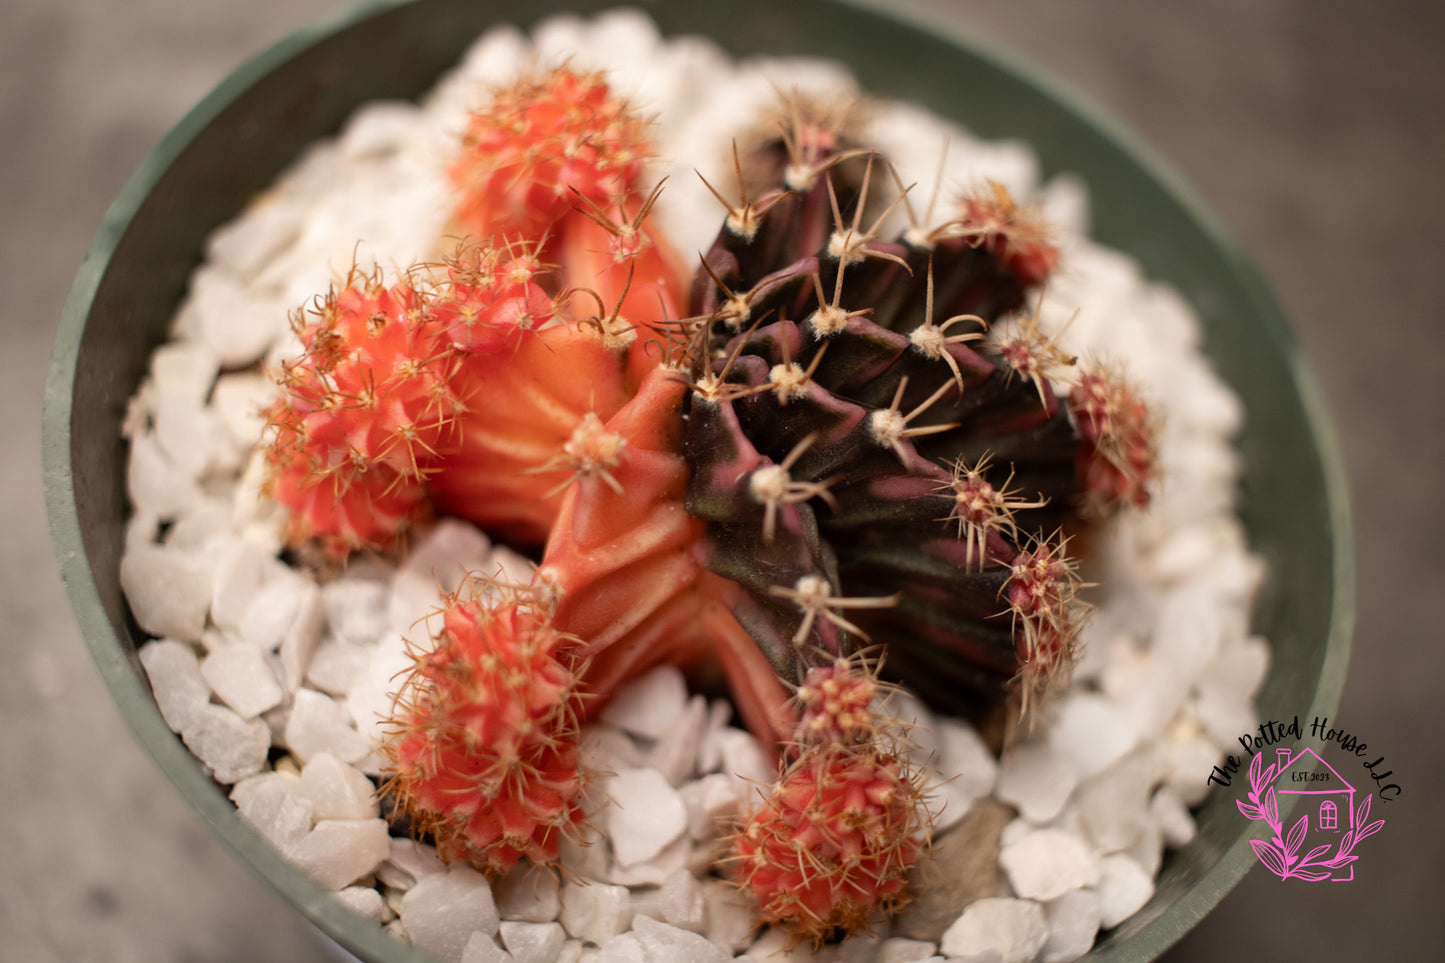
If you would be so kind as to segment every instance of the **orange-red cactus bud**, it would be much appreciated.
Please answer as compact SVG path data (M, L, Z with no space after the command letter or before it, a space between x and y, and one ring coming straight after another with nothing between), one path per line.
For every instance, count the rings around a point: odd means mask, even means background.
M650 149L646 139L647 123L634 114L626 103L613 93L599 74L579 74L565 66L537 79L527 80L496 94L489 108L472 115L461 156L451 165L450 176L460 192L455 217L464 231L477 236L540 239L581 198L602 206L626 195L637 185Z
M443 860L464 859L492 877L507 871L523 856L542 865L556 862L559 842L583 817L580 800L585 780L579 770L576 729L580 698L572 665L574 640L555 631L549 618L517 599L489 609L480 598L452 599L442 615L443 626L431 651L420 653L398 697L385 748L396 772L385 789L396 798L398 813L410 817L414 831L431 834Z
M424 296L407 280L385 288L377 275L362 277L354 273L343 288L333 290L310 315L300 315L294 320L305 351L299 360L285 364L280 380L284 393L268 414L273 433L267 452L269 493L292 511L288 534L293 543L318 538L331 555L341 558L361 548L385 548L425 506L424 481L434 454L465 402L452 391L449 353L440 331L427 313Z
M820 943L840 929L850 932L865 928L874 913L892 913L910 901L906 877L921 848L917 837L928 825L915 775L894 757L865 747L847 748L836 745L809 747L774 788L764 805L752 814L733 839L738 882L757 896L763 920L789 928L796 936Z

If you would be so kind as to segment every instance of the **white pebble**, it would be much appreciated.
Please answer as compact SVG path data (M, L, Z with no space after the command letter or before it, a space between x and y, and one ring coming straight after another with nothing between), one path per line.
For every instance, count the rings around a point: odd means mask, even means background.
M490 934L481 931L472 933L461 954L460 963L513 963L514 959L511 954L502 948Z
M662 665L622 687L615 693L601 713L601 719L634 735L649 739L659 739L674 727L684 711L688 698L685 680L680 670L670 665Z
M1156 875L1162 863L1164 844L1161 832L1152 819L1145 818L1142 823L1137 839L1123 852L1141 866L1146 874L1152 878Z
M213 552L216 546L228 542L231 537L231 515L229 503L224 499L208 496L195 504L177 518L165 534L164 543L168 548L190 551L201 550Z
M1210 740L1197 736L1175 741L1166 741L1164 745L1164 756L1166 768L1166 783L1187 806L1200 805L1208 795L1211 787L1207 780L1215 766L1221 762L1222 753Z
M1165 843L1171 848L1180 848L1191 842L1196 833L1196 827L1193 817L1177 793L1169 785L1163 785L1155 792L1149 807L1150 817L1158 828Z
M154 416L156 441L173 465L188 478L199 479L213 460L212 452L217 446L218 432L213 422L213 416L204 406L203 402L172 391L158 390L155 395Z
M181 340L171 342L160 347L151 355L150 372L154 391L190 401L199 406L205 402L217 377L219 362L213 352L202 342Z
M218 698L244 718L253 718L281 703L285 695L261 650L249 645L237 643L218 647L207 656L200 666L200 671Z
M612 937L624 932L631 922L632 908L629 890L624 886L570 879L561 888L561 906L559 920L570 936L599 946Z
M606 779L604 783L605 792L612 798L614 804L605 811L606 826L617 862L624 868L652 859L669 844L683 835L687 827L687 809L682 799L661 774L652 769L628 769Z
M299 787L299 792L313 803L316 819L365 819L378 817L378 803L375 797L375 788L369 779L353 767L342 762L328 752L321 752L312 757L303 767Z
M207 241L206 250L208 259L239 277L254 277L280 250L293 243L299 231L302 214L296 207L281 203L272 196L253 202L240 217L214 232Z
M244 640L261 649L273 651L278 648L298 616L308 596L316 588L308 579L289 572L283 576L264 581L250 598L236 628L237 634Z
M587 770L599 774L612 774L627 768L637 768L643 766L646 757L634 740L619 728L602 722L589 724L582 729L579 741L582 763Z
M180 732L187 726L196 710L209 703L211 695L210 688L200 671L196 654L190 646L172 639L162 639L148 642L139 649L138 655L151 684L152 691L163 718L171 731Z
M386 722L391 718L394 705L394 695L402 685L404 675L414 667L414 661L409 652L407 640L398 634L388 634L371 650L369 664L361 677L353 686L347 698L347 707L357 729L372 747L380 746L386 731Z
M704 935L713 943L729 953L737 953L749 946L756 924L754 909L749 899L734 886L720 879L707 879L702 883L707 909Z
M728 724L732 715L731 705L725 700L718 699L713 701L709 706L707 719L699 746L695 771L700 774L711 773L720 769L723 761L719 735L730 728Z
M1151 752L1124 758L1108 769L1081 783L1076 791L1073 805L1078 814L1083 828L1091 842L1103 853L1126 849L1136 841L1146 820L1147 809L1156 771L1155 759Z
M677 788L693 773L698 747L706 725L708 708L706 699L698 694L688 701L684 710L675 720L671 728L658 738L646 761L647 766L662 773L670 785Z
M301 687L295 694L291 712L285 727L286 746L304 763L322 753L330 753L342 762L355 763L364 758L371 749L370 743L352 727L345 709L323 693Z
M586 963L646 963L639 940L633 932L629 931L614 936L602 943L590 961L584 949L581 959Z
M920 963L933 956L937 947L935 943L899 937L892 937L883 941L878 950L875 963Z
M224 631L241 636L241 624L256 596L267 581L288 576L284 564L263 546L247 539L232 538L218 549L213 574L210 614L213 622Z
M1138 736L1127 714L1114 702L1096 693L1085 691L1074 691L1063 694L1056 702L1048 737L1051 745L1072 759L1081 778L1086 778L1104 769L1125 755L1138 741Z
M701 840L715 838L720 828L736 816L741 800L737 780L720 773L712 773L685 784L678 790L688 810L688 834L692 839Z
M1100 899L1101 927L1107 929L1116 926L1139 910L1153 894L1154 888L1152 878L1129 856L1122 854L1112 854L1101 859L1101 881L1097 888Z
M320 640L325 624L325 617L319 587L308 583L302 595L293 620L286 629L279 646L280 660L287 689L294 691L301 685L313 653Z
M318 645L306 670L305 681L309 686L337 697L344 698L348 696L357 683L364 675L370 662L371 652L363 646L328 638Z
M245 367L259 360L279 337L287 331L289 324L287 309L281 301L261 297L223 272L203 267L192 276L187 308L196 326L195 333L227 368Z
M1091 949L1100 924L1101 912L1099 896L1091 890L1073 890L1048 903L1045 908L1049 929L1049 937L1038 959L1038 963L1068 963L1081 957Z
M265 764L271 741L269 729L264 721L257 719L244 720L231 709L216 705L205 705L196 708L181 735L186 746L206 767L217 781L224 784L232 784L244 777L260 771Z
M190 642L200 642L210 605L211 591L211 566L204 554L156 547L142 547L127 552L120 561L120 582L136 621L150 635Z
M501 942L516 963L553 963L567 938L563 926L554 922L535 923L504 920L499 925Z
M1017 807L1022 816L1036 823L1046 822L1056 816L1076 784L1078 777L1077 769L1071 758L1048 744L1035 742L1017 746L1003 756L995 790L995 797Z
M697 933L644 916L637 916L632 923L645 963L670 963L685 960L689 963L726 963L729 957L719 948Z
M972 798L986 797L993 791L999 768L997 761L973 726L964 721L944 718L936 726L940 747L939 777L950 779L955 786Z
M1099 879L1099 868L1093 854L1084 842L1072 834L1056 829L1040 829L1028 833L1001 850L999 860L1016 894L1021 897L1041 901L1052 900L1073 889L1095 885Z
M662 920L670 925L698 933L704 933L707 914L707 905L702 885L692 871L685 868L669 875L662 883L657 894L657 905L662 914Z
M283 853L288 853L311 832L314 821L314 810L311 802L299 793L296 779L286 774L272 772L250 777L244 791L238 786L232 795L240 817Z
M420 119L417 107L409 101L373 101L357 111L347 123L339 138L339 145L343 154L351 158L365 158L397 151L417 134Z
M417 881L426 876L447 871L447 866L439 859L433 846L408 838L393 837L391 841L391 851L386 863L378 870L379 874L383 872L394 878L398 875L405 878L403 889L410 889ZM388 880L388 885L395 885Z
M560 910L559 879L553 870L523 861L493 883L493 891L499 914L504 920L533 923L548 923L556 919Z
M449 517L442 520L413 547L411 552L392 580L388 614L391 627L400 632L410 632L418 619L424 618L439 606L439 593L455 592L471 571L491 575L489 562L490 539L474 526Z
M458 961L473 933L479 931L490 936L497 932L499 922L489 885L482 875L469 867L453 866L447 873L425 876L401 900L400 918L414 945L447 961Z
M387 822L380 819L358 820L323 820L303 839L292 847L288 855L294 863L327 888L337 890L372 872L390 854L389 829Z
M381 893L372 887L364 886L347 886L335 893L336 899L353 912L378 924L387 922L388 912Z
M1035 901L1003 898L984 898L970 904L959 919L947 929L940 942L940 952L948 956L970 956L992 950L999 952L1004 963L1030 963L1047 941L1048 929L1043 907Z
M265 411L277 394L278 388L271 379L258 372L244 371L222 374L217 380L212 393L210 406L223 428L230 443L239 454L251 449L261 437L266 423Z
M729 727L719 732L715 737L721 757L721 771L733 780L745 809L759 796L762 789L772 785L777 776L777 764L767 750L756 738L746 731Z
M322 586L322 598L330 630L339 640L359 646L374 644L388 626L387 611L390 590L385 583L371 579L341 577Z
M625 865L615 858L610 863L603 877L606 881L631 887L660 885L663 881L675 872L686 868L693 849L691 842L683 833L667 844L660 851L646 859Z

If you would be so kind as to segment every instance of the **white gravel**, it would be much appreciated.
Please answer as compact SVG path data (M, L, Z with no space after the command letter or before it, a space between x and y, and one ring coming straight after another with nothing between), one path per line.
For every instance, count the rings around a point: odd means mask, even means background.
M237 802L241 816L360 914L449 961L751 959L894 963L954 956L1063 962L1087 952L1098 929L1116 925L1148 901L1163 848L1188 844L1205 776L1250 717L1250 700L1268 668L1268 642L1248 635L1249 607L1261 574L1232 509L1237 460L1230 443L1244 412L1201 355L1198 320L1174 291L1145 279L1132 259L1089 242L1087 191L1069 176L1040 185L1037 161L1025 144L987 144L906 104L878 111L873 128L905 180L931 184L946 139L945 186L957 189L988 177L1044 204L1059 226L1064 259L1041 314L1069 351L1119 362L1160 411L1162 480L1150 509L1122 517L1106 531L1091 569L1096 609L1073 685L999 761L968 724L917 710L916 743L938 769L940 826L962 817L976 800L992 796L1021 814L1005 832L1002 865L1017 897L979 900L930 942L877 935L815 953L755 930L749 905L706 869L719 834L774 773L754 738L728 724L728 706L689 695L679 672L665 667L636 682L582 738L609 801L592 847L570 847L568 880L523 867L491 885L467 867L443 867L427 845L389 838L371 794L380 767L376 721L387 712L416 622L471 569L530 577L529 564L466 524L444 519L396 571L366 560L324 585L279 563L281 512L257 497L260 469L253 450L271 384L247 366L292 354L285 313L325 289L357 259L394 270L433 253L445 209L442 164L482 81L503 81L532 59L611 69L613 83L658 117L659 174L671 176L656 217L684 253L708 246L721 214L694 174L730 184L729 139L774 96L774 87L856 92L855 83L840 66L800 60L735 64L697 37L663 43L641 15L620 12L591 22L554 17L529 40L508 27L491 31L420 106L386 102L361 109L337 140L314 145L266 196L213 236L175 324L175 340L158 351L126 417L133 515L120 577L138 623L156 638L139 651L165 720Z

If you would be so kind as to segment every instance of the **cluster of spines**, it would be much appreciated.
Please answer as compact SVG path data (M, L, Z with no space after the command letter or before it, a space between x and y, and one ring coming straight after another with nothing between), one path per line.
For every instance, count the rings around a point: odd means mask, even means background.
M293 315L293 327L304 349L300 357L283 363L279 381L284 391L267 416L273 433L267 452L269 494L291 509L289 535L294 543L318 539L329 556L340 558L359 550L385 547L426 508L425 483L434 458L468 401L453 385L457 356L429 312L427 291L409 276L388 287L377 272L368 276L354 269L343 285L333 288L311 311Z
M495 91L488 107L472 113L460 152L449 169L459 199L454 218L464 234L479 237L498 236L536 238L553 233L560 222L576 215L577 201L607 209L632 192L642 177L649 154L648 123L616 95L600 74L580 72L564 67Z
M911 902L907 875L924 846L930 826L920 775L906 761L899 732L877 710L878 682L862 659L839 659L808 671L794 698L799 722L787 752L790 761L764 799L732 834L729 861L736 884L756 897L764 922L784 927L797 939L821 943L837 935L860 931Z
M444 599L439 628L430 645L414 652L414 663L398 694L384 747L393 774L383 789L395 802L395 816L406 815L414 832L431 837L443 861L466 860L492 877L507 872L523 857L542 865L555 864L561 839L576 829L584 814L581 802L586 775L579 769L577 727L583 703L577 673L581 641L558 632L544 606L516 590L497 601L476 584Z

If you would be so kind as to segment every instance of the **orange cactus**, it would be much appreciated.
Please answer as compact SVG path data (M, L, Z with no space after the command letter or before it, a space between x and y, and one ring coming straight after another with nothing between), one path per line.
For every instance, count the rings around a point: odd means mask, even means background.
M545 865L556 861L560 840L581 821L585 777L579 770L576 730L581 698L573 668L577 640L559 633L538 607L517 596L495 607L478 595L448 598L432 651L421 652L397 699L385 749L395 772L385 788L417 832L431 835L443 860L464 859L494 877L512 868L521 857Z
M425 310L425 295L409 278L387 288L378 273L365 276L354 270L343 285L332 290L310 314L299 313L292 319L305 351L298 360L284 364L280 380L285 392L268 413L273 436L267 450L268 494L292 510L287 534L294 544L317 538L330 556L339 559L361 549L386 547L426 508L425 481L433 456L452 432L457 415L469 402L450 378L455 364L444 335Z
M555 234L555 225L582 200L607 208L635 191L650 151L646 123L612 92L600 74L581 74L565 67L497 92L488 108L472 114L462 151L449 170L458 194L455 219L462 232L475 236L536 239Z

